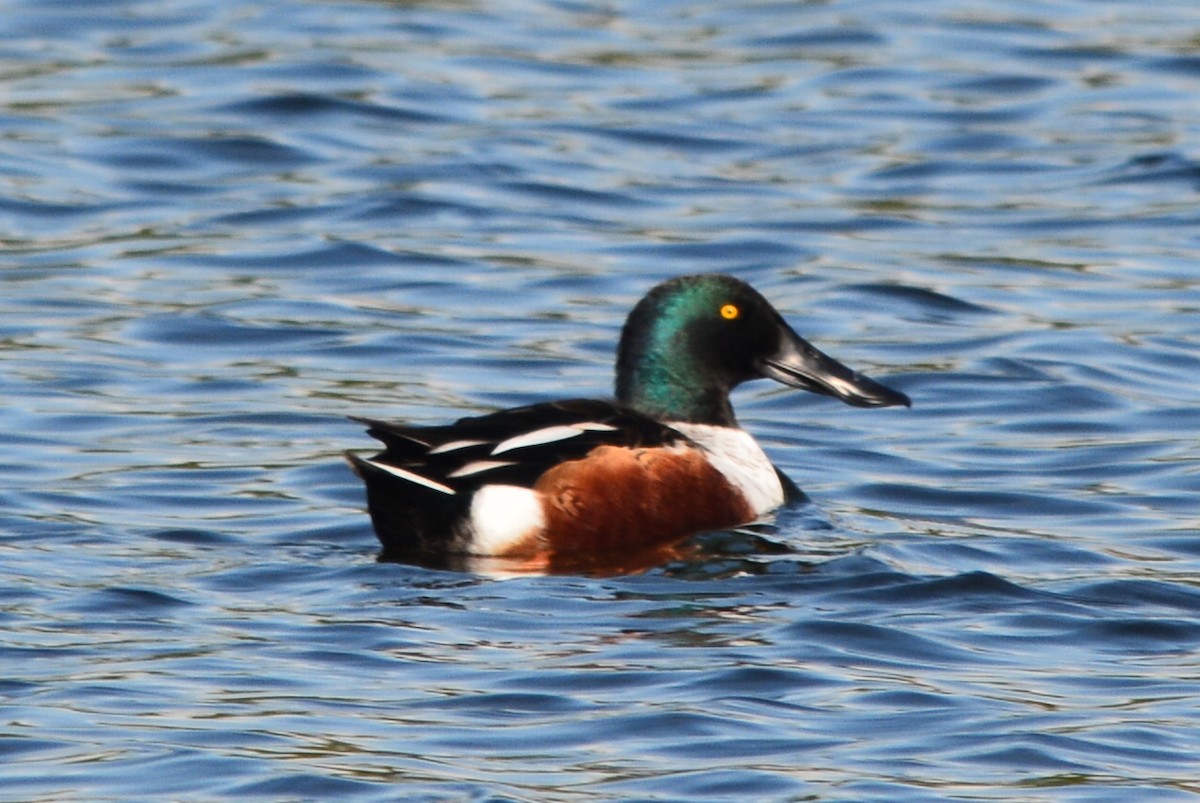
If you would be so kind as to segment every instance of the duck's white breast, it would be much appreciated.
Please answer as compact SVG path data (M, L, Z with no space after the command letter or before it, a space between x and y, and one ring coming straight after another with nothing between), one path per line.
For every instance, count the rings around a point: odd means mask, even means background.
M732 485L743 493L756 514L762 514L780 506L785 500L784 491L775 467L752 436L740 428L688 423L672 423L668 425L687 436L705 451L711 463L729 480Z

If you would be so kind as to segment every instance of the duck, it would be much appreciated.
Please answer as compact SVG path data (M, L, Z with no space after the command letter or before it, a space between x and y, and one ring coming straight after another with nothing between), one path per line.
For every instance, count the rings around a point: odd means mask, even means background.
M719 273L677 276L653 287L632 309L621 331L616 356L615 396L610 399L581 398L543 402L460 419L446 426L415 426L400 422L354 417L384 448L370 457L347 451L346 458L365 485L369 516L386 560L471 556L508 559L538 571L636 556L664 555L691 536L748 525L805 495L771 460L750 433L738 425L730 399L731 390L747 381L765 379L834 398L855 407L912 406L908 396L845 366L800 337L765 297L743 280Z

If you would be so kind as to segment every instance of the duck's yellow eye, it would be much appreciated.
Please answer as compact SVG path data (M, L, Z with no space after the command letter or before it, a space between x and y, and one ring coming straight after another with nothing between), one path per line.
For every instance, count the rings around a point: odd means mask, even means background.
M724 319L729 320L737 319L740 315L740 308L734 304L730 303L726 303L720 309L720 314Z

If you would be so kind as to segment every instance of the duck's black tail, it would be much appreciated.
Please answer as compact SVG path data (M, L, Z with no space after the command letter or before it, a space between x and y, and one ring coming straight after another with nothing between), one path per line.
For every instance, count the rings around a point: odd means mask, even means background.
M461 497L457 494L451 494L407 480L383 466L363 457L347 452L345 456L354 471L365 482L369 512L375 532L383 548L380 559L385 560L454 551L457 538L453 525L460 513Z

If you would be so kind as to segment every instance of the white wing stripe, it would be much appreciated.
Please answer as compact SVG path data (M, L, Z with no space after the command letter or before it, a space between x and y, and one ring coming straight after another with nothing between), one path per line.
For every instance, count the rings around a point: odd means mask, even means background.
M496 455L512 450L542 445L575 437L586 431L579 426L556 425L521 434L510 438L500 443L492 450L491 454Z
M515 465L516 463L508 461L495 461L481 460L468 463L445 476L448 478L456 478L468 476L495 469Z
M366 462L384 471L407 481L450 495L456 495L456 491L448 486L399 467L389 465L368 459Z
M585 422L573 426L585 431L614 431L618 429L616 426L595 422Z
M427 454L431 455L440 454L461 449L475 446L484 445L488 441L472 440L458 440L445 443L428 450Z

